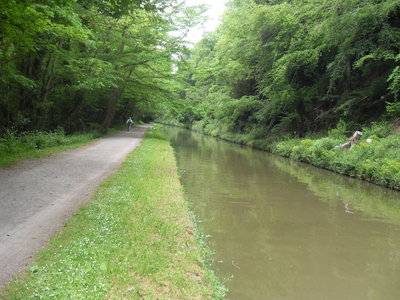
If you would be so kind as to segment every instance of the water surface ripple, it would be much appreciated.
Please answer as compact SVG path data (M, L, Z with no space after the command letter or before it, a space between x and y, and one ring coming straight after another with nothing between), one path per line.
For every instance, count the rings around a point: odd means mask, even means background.
M400 193L268 154L221 141L189 131L175 128L165 127L163 131L174 147L186 196L200 223L205 234L210 235L208 242L214 253L214 268L221 279L226 281L229 299L314 300L373 300L400 300Z

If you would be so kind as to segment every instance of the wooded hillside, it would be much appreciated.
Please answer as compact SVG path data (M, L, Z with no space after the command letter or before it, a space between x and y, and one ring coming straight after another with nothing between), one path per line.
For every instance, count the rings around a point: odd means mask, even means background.
M275 135L290 134L296 136L332 128L341 120L355 129L370 122L400 117L400 105L397 101L400 88L400 1L390 0L304 0L282 1L254 0L231 0L218 30L205 36L194 50L190 59L190 68L181 72L186 79L187 87L181 98L164 118L184 124L205 132L220 136L229 132L246 134L253 140Z
M340 120L354 129L373 121L397 119L400 115L400 104L398 100L400 88L400 0L294 0L290 1L256 0L230 0L221 24L215 32L209 33L189 52L181 36L171 32L183 33L199 20L200 8L187 8L177 0L2 0L0 6L0 129L12 128L16 131L49 130L61 127L68 133L88 129L100 129L104 134L112 123L121 124L131 115L134 119L147 121L155 118L172 123L184 125L209 133L236 133L248 135L252 140L285 134L298 136L335 127Z

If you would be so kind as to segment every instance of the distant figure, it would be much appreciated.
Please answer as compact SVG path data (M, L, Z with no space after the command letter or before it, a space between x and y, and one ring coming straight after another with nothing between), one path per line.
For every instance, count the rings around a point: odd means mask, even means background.
M130 116L126 122L127 128L128 133L131 129L131 125L133 124L133 121L131 117Z
M342 148L351 148L356 144L357 144L360 139L362 135L362 132L358 131L356 131L353 135L351 139L349 141L345 143L340 146Z

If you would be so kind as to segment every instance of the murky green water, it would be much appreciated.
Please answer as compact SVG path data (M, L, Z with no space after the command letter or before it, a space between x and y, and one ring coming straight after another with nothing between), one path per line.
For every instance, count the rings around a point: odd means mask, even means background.
M271 155L267 153L238 146L188 131L169 127L163 129L174 147L186 195L199 219L204 232L210 236L209 245L215 253L214 269L230 290L227 295L229 299L342 300L363 300L368 299L385 300L400 300L400 193Z

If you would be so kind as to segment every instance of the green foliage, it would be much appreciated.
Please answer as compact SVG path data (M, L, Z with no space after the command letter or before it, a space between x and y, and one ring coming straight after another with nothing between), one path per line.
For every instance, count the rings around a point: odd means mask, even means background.
M396 102L392 103L387 102L386 105L386 109L389 114L394 117L400 117L400 102Z
M400 67L398 66L396 66L388 78L388 80L390 83L389 89L395 97L397 99L398 99L400 91ZM396 61L399 61L400 59L400 54L396 56Z
M134 1L77 1L71 0L55 1L41 1L37 0L21 1L4 0L0 5L0 95L0 131L11 127L20 132L34 130L51 130L62 126L68 133L89 129L95 127L105 132L112 123L122 123L130 115L138 119L150 119L161 110L159 103L175 97L180 88L179 78L173 71L177 58L185 55L186 51L183 38L178 38L170 33L176 30L184 31L197 23L202 8L195 7L187 8L176 0Z
M349 133L348 132L348 131L346 122L341 119L339 121L334 129L329 130L329 136L335 138L341 138Z
M331 136L336 137L354 132L355 127L386 118L398 117L397 101L399 76L398 57L400 41L400 6L396 0L369 1L349 1L345 0L325 1L230 1L222 23L216 31L205 36L192 51L188 67L179 71L188 84L178 101L190 103L196 117L173 119L181 113L170 114L165 120L184 124L213 135L248 134L255 139L277 137L287 134L294 136L303 136L310 132L331 130ZM246 101L236 101L248 97L255 103L247 106ZM342 120L348 128L339 127L331 129ZM195 101L188 102L194 94L198 95ZM183 110L188 111L186 105Z
M340 140L330 137L315 140L305 139L293 139L276 143L270 148L272 152L280 155L332 170L342 174L366 180L392 188L396 189L400 189L400 153L399 149L400 141L400 135L393 135L385 136L388 126L384 124L375 124L368 128L370 129L363 132L371 135L374 132L386 137L380 138L374 135L370 144L363 140L351 149L340 149L339 145L345 141L344 139Z
M363 127L362 130L363 135L365 138L369 138L375 136L381 138L387 137L390 133L391 133L392 129L389 123L384 121L380 121L382 122L373 122L368 126Z
M65 150L69 148L75 148L91 141L99 136L97 132L79 133L71 135L65 135L63 128L56 129L58 130L48 132L42 131L24 132L26 133L18 134L8 128L5 133L0 139L0 166L5 166L13 164L20 159L32 157L39 157L53 152Z
M0 150L4 152L11 153L15 150L15 148L17 140L14 132L8 129L0 140Z

